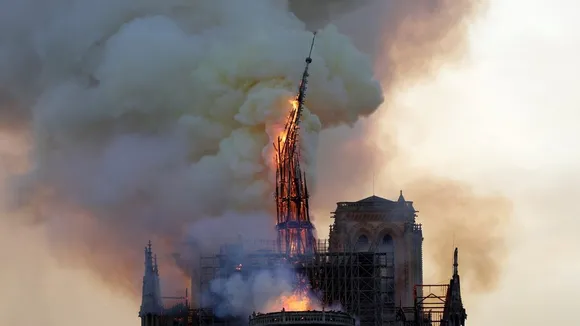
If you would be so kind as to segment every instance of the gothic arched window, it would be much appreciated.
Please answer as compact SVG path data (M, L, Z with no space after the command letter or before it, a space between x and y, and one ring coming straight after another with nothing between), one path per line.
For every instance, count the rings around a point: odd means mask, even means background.
M381 288L384 293L384 299L387 305L394 307L395 303L395 289L394 274L395 276L394 267L394 242L392 236L386 233L379 241L378 251L386 254L387 270L390 271L386 273L391 276L381 280Z
M393 239L389 234L385 234L381 240L379 247L380 251L383 252L394 252L394 244Z
M382 240L382 244L392 245L393 244L393 240L391 236L389 234L385 234L387 235L384 235Z
M355 245L355 250L358 251L367 251L369 248L369 240L367 236L363 234L364 235L360 235Z

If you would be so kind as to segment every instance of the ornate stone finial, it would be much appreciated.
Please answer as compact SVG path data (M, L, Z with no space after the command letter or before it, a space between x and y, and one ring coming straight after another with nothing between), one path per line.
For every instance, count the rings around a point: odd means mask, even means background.
M159 275L159 271L157 261L157 256L155 253L153 263L153 270L156 275Z
M458 248L455 248L454 255L453 273L453 275L458 275Z
M400 203L404 203L406 202L404 197L403 194L402 190L400 190L400 195L398 199L399 204Z

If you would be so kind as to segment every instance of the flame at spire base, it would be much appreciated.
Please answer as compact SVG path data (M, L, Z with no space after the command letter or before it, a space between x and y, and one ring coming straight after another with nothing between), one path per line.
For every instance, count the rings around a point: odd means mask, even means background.
M299 311L322 310L322 306L318 300L312 296L309 288L305 279L302 280L298 288L293 292L289 294L283 294L267 304L267 311L270 312L285 310L286 311Z
M308 296L298 292L290 295L283 295L277 299L276 303L272 305L270 311L279 311L283 309L287 311L299 311L320 310L322 309L321 305L317 303Z

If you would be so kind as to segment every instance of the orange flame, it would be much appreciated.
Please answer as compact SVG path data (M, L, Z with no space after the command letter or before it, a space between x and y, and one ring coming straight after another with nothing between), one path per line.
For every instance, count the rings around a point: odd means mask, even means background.
M274 141L276 146L284 146L287 136L288 130L285 130L285 123L279 123L274 128L274 132L277 136ZM292 109L285 119L286 124L292 117L294 112L298 110L298 101L294 99L287 100L292 105ZM272 168L276 169L275 168L278 163L278 157L275 153L272 157Z
M313 303L308 296L306 296L301 293L296 293L289 296L282 296L281 300L283 308L287 311L299 311L316 310Z
M293 110L297 110L298 108L298 100L294 99L290 100L289 99L289 103L292 105L293 109Z
M294 99L290 100L289 101L289 102L292 106L292 110L290 114L288 116L286 120L288 121L295 113L298 109L298 101ZM288 130L282 130L279 136L279 138L281 141L281 143L284 143L286 139Z
M269 311L280 311L283 309L287 311L301 311L318 310L322 310L322 305L310 295L308 283L306 279L303 277L297 289L296 288L292 294L283 294L274 301L269 304Z
M300 311L317 310L321 310L321 306L316 302L310 298L306 292L297 291L289 295L282 295L268 305L268 309L270 312L275 311L280 311L283 309L287 311Z

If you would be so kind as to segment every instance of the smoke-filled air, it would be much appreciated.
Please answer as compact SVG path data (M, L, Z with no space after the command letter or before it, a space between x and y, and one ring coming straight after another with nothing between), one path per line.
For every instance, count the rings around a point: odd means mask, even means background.
M0 25L0 132L7 140L1 144L3 177L3 221L12 227L41 229L49 250L60 265L87 270L114 291L135 296L141 285L143 245L150 239L156 244L164 286L172 290L183 287L192 267L183 262L192 247L212 251L219 244L234 237L272 238L274 229L274 171L272 143L280 133L296 93L314 29L318 30L310 71L306 108L300 125L303 167L314 192L314 212L329 212L336 202L371 194L365 190L377 165L373 157L379 147L386 155L380 175L388 184L389 162L398 156L391 143L394 131L380 131L368 118L386 101L382 111L389 112L390 99L404 85L429 75L439 64L462 50L466 21L475 17L480 8L478 1L386 1L318 1L312 8L307 1L211 0L0 0ZM418 190L408 194L431 226L445 220L462 230L461 218L449 222L446 207L428 200ZM489 253L484 252L465 264L472 267L490 266ZM444 229L427 233L433 243L448 239ZM383 187L387 198L406 185L393 183ZM482 201L477 195L462 192L465 203ZM446 244L436 248L438 255L450 255ZM475 272L476 283L494 279ZM493 240L483 229L478 239ZM447 276L449 265L437 266ZM470 218L475 219L486 220L486 214ZM496 251L496 245L482 249ZM324 228L317 235L326 237Z
M483 1L427 1L380 1L376 0L349 15L337 18L336 24L350 36L358 47L373 57L376 75L382 84L385 103L370 118L362 119L352 128L336 127L321 134L319 150L318 190L313 198L318 217L325 217L338 200L356 200L372 195L373 191L380 196L392 198L402 189L407 200L413 200L418 213L418 222L424 224L426 265L426 280L433 282L446 281L451 269L451 254L454 244L460 247L466 287L475 293L489 292L498 286L504 263L510 252L505 242L512 213L511 201L500 194L479 191L478 186L456 178L451 178L421 166L409 156L420 157L422 162L428 157L416 152L413 146L421 140L421 129L437 129L436 125L413 125L418 136L412 140L403 142L401 137L408 134L406 119L420 121L428 119L406 115L409 109L399 97L410 87L427 83L443 68L461 64L468 56L466 43L470 26L486 13L487 3ZM411 113L427 116L437 116L436 106L424 106Z
M142 268L137 253L149 238L160 244L165 255L172 254L188 236L196 221L228 214L245 225L244 215L263 214L273 211L273 142L281 131L296 91L312 36L303 23L290 12L283 1L223 1L103 1L47 2L43 11L29 3L11 4L31 20L3 19L3 33L8 33L2 48L4 92L16 103L3 109L23 118L16 123L28 129L32 141L31 168L9 182L15 196L9 202L11 209L33 209L30 220L45 223L57 256L65 263L85 265L116 286L136 290ZM332 25L319 31L314 51L307 107L301 122L303 158L312 181L317 136L321 129L340 124L353 124L360 117L373 113L382 101L381 85L373 77L372 62ZM212 240L229 236L220 229L215 230ZM270 237L269 233L255 232L252 237Z

